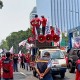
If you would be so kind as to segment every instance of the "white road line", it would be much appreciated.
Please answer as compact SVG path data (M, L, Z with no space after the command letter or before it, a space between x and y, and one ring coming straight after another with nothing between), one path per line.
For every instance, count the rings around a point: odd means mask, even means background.
M19 73L23 74L21 75L28 76L22 72Z

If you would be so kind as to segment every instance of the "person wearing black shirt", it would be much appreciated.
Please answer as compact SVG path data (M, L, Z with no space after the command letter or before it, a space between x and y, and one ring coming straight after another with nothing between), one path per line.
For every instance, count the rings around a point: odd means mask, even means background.
M14 73L15 71L18 72L18 56L15 54L13 57L14 69Z

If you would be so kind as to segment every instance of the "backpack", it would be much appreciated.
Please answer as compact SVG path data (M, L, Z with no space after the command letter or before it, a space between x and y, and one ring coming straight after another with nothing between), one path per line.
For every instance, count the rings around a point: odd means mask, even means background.
M80 64L77 65L77 70L80 71Z

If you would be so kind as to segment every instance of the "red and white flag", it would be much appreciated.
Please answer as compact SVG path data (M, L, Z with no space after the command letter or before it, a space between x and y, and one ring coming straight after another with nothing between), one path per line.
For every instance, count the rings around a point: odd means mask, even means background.
M60 30L60 36L59 34L60 38L60 43L62 40L62 32Z
M12 46L9 51L12 55L14 53L14 49L13 46Z
M30 50L32 46L33 48L34 44L32 44L26 43L26 49Z
M75 48L79 48L79 43L78 42L74 42L74 46Z
M59 42L54 42L54 46L59 46Z
M60 43L62 40L62 33L60 29L58 29L60 28L56 26L55 31L55 32L60 38Z
M0 53L4 52L2 51L4 50L0 49Z
M19 57L22 56L21 49L18 54Z
M78 37L74 38L72 38L72 47L77 48L79 48L80 46L80 38Z
M21 46L25 46L27 41L28 40L24 40L19 43L19 48Z
M35 29L35 37L36 41L38 38L38 34L36 28Z
M57 26L55 29L55 33L60 36L60 30Z
M31 47L29 43L26 43L26 49L30 49Z
M50 34L51 34L50 24L48 20L47 23L45 30L45 35Z

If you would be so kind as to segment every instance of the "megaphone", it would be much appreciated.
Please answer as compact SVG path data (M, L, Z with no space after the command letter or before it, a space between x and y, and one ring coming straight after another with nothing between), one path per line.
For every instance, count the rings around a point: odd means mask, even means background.
M60 39L59 35L55 35L57 34L53 35L53 40L54 42L58 42Z
M46 37L46 42L51 42L53 38L51 34L47 34Z
M38 37L38 41L41 43L45 42L46 39L44 35L39 35Z

